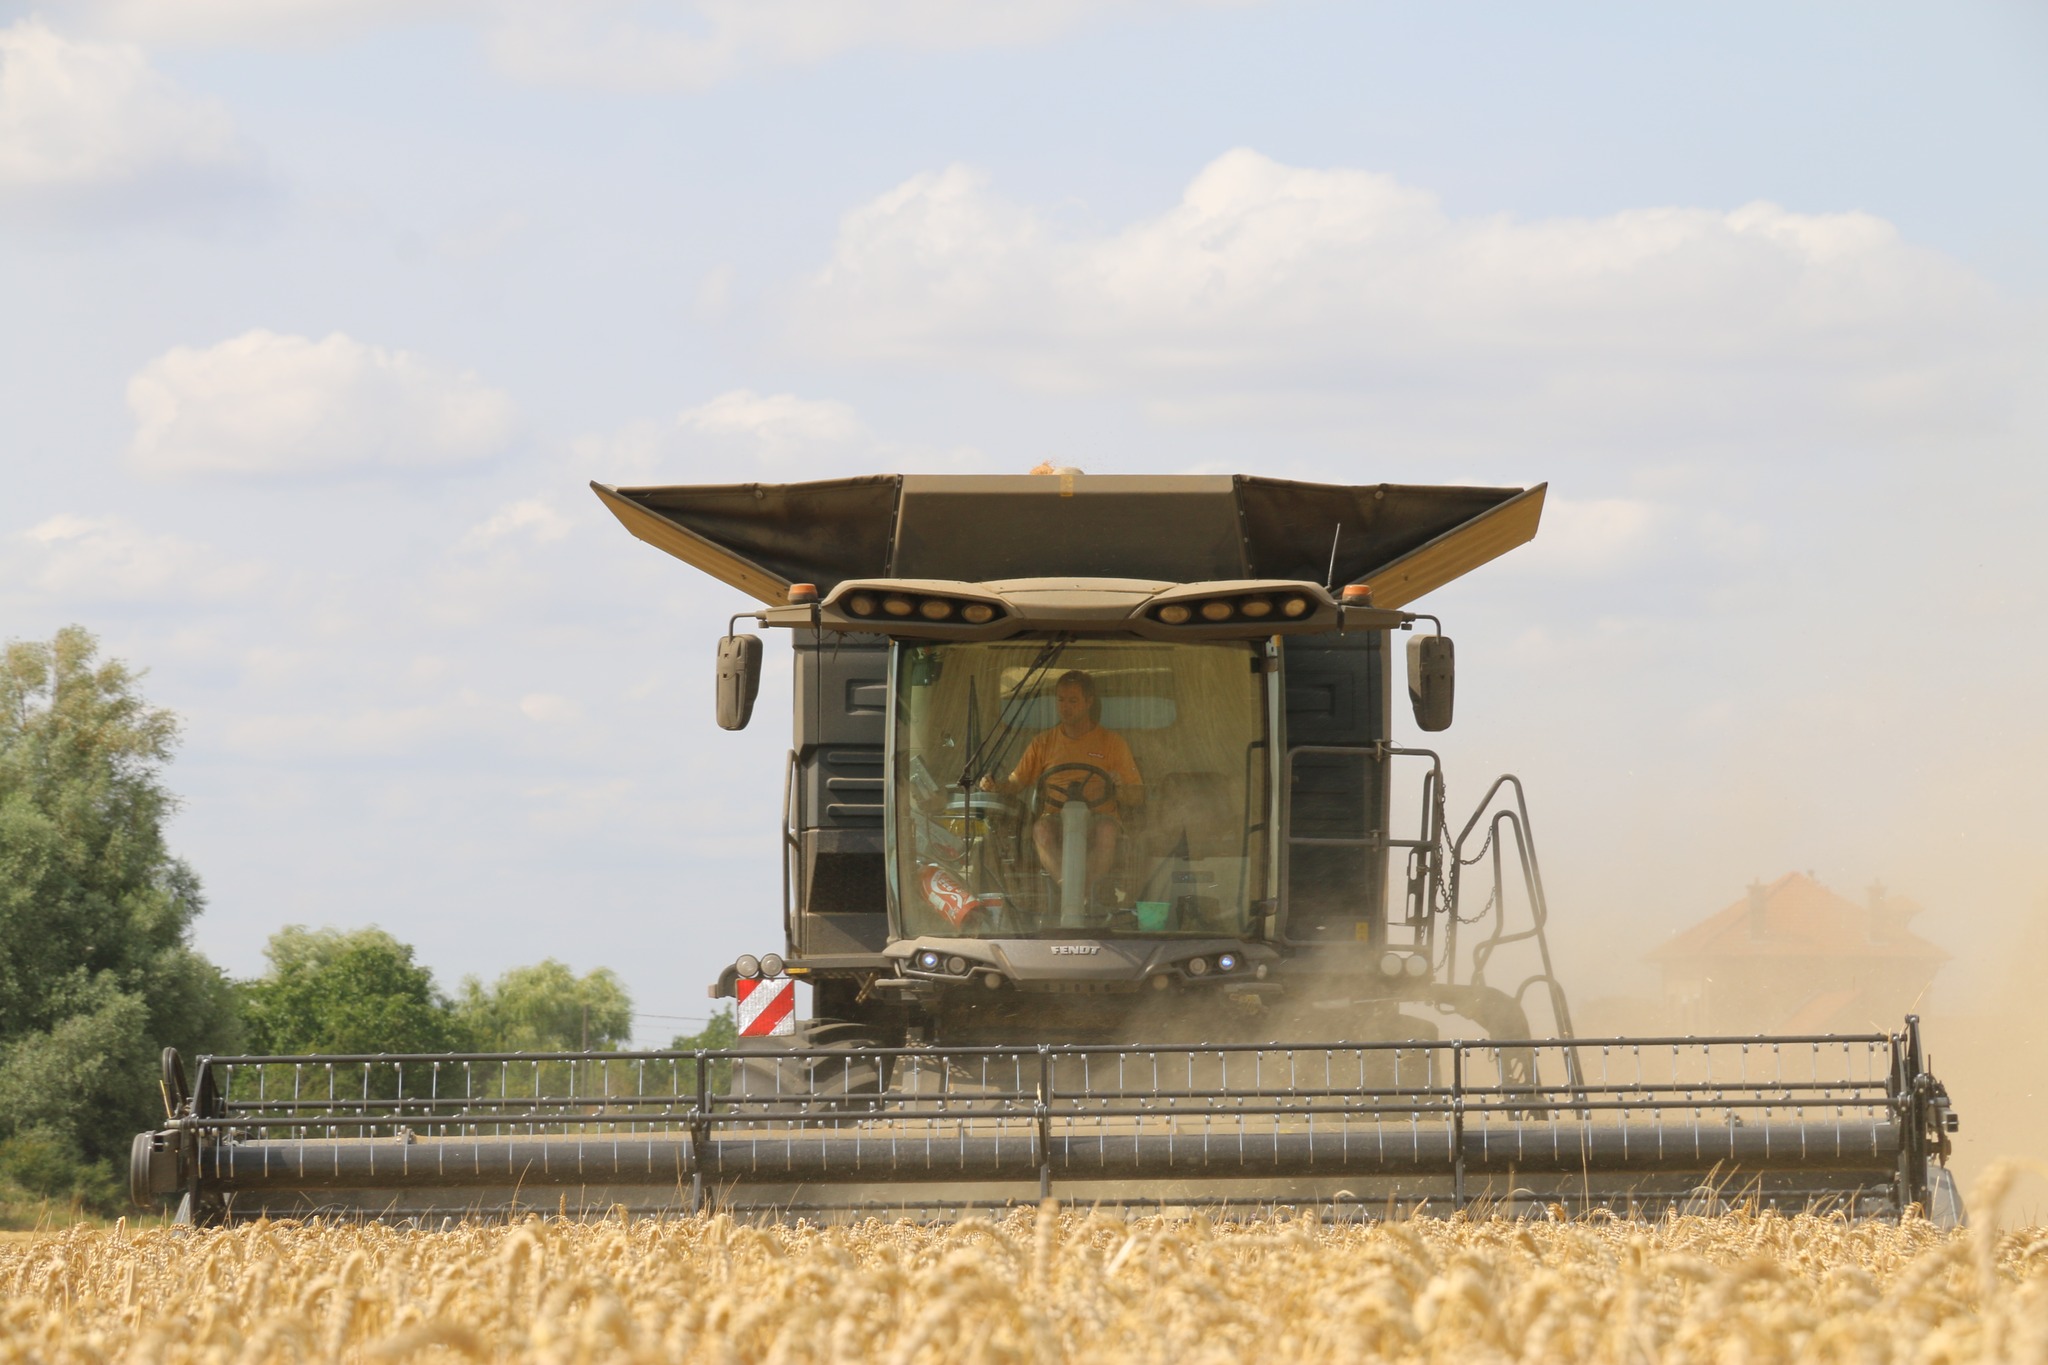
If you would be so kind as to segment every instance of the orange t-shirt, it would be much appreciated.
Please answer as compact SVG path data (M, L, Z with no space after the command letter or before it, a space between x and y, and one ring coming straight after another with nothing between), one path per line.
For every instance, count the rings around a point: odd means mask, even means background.
M1062 764L1079 763L1102 769L1114 779L1121 795L1124 788L1143 785L1128 744L1116 733L1097 725L1084 735L1072 739L1057 725L1035 737L1027 747L1011 776L1011 782L1027 787L1035 785L1043 773ZM1073 773L1073 779L1084 778L1085 774Z

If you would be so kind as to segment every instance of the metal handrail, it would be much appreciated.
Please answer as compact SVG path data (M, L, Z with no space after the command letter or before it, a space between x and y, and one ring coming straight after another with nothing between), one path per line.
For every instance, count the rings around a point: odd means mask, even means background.
M1517 1051L1550 1048L1660 1048L1678 1046L1869 1046L1893 1042L1900 1035L1873 1032L1853 1034L1810 1033L1791 1035L1742 1034L1575 1037L1505 1040L1294 1041L1271 1042L1160 1044L1016 1044L1012 1045L861 1047L859 1056L928 1057L933 1058L1062 1055L1154 1056L1168 1054L1359 1052L1388 1051ZM844 1060L846 1048L778 1048L769 1053L757 1048L724 1049L552 1052L277 1054L206 1054L196 1060L199 1067L264 1064L461 1063L615 1061L737 1060L767 1056Z
M1457 920L1455 909L1461 902L1465 846L1504 786L1513 789L1513 809L1496 811L1489 827L1487 846L1492 852L1494 931L1473 949L1471 981L1483 986L1485 967L1495 950L1509 943L1533 939L1542 969L1524 981L1514 994L1518 1003L1532 984L1545 983L1554 1020L1562 1036L1569 1038L1572 1030L1568 1000L1556 975L1547 938L1548 907L1524 787L1517 774L1504 774L1494 780L1452 843L1449 872L1453 935ZM1530 913L1530 928L1512 933L1507 932L1505 885L1501 864L1502 830L1513 833ZM1568 1049L1565 1055L1576 1080L1579 1065L1577 1052ZM1455 949L1450 966L1455 973Z
M803 899L801 860L800 815L791 805L798 790L799 755L795 748L788 750L782 806L782 880L785 933L790 942L794 942L797 910Z

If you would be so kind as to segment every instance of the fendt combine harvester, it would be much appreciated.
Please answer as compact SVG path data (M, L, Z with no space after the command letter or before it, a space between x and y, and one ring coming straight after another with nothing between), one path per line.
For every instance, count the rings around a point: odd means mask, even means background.
M192 1075L166 1055L167 1127L136 1139L133 1190L203 1220L325 1211L412 1218L537 1209L934 1210L1060 1198L1141 1207L1344 1205L1366 1210L1826 1206L1865 1216L1954 1209L1944 1160L1955 1121L1910 1018L1895 1035L1577 1039L1546 941L1547 904L1520 782L1504 776L1456 823L1436 753L1395 739L1395 654L1421 731L1451 723L1454 653L1435 619L1404 608L1535 535L1545 489L1317 485L1249 477L1089 477L1070 470L1022 477L880 477L805 484L595 489L631 533L764 604L740 615L791 635L796 706L782 821L784 943L725 968L711 993L740 999L748 1035L727 1052L203 1058ZM719 724L747 724L763 664L760 639L730 631L719 647ZM795 981L807 983L815 1017L799 1024L789 1009Z

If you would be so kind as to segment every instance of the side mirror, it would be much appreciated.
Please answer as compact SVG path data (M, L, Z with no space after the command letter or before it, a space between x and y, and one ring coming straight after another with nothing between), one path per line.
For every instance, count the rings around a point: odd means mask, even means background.
M1452 723L1454 692L1454 650L1452 641L1442 635L1416 635L1407 641L1407 671L1409 695L1417 726L1426 733L1447 730Z
M757 635L741 634L720 638L718 649L716 700L717 722L721 729L732 731L744 729L749 722L759 687L763 654L762 641Z

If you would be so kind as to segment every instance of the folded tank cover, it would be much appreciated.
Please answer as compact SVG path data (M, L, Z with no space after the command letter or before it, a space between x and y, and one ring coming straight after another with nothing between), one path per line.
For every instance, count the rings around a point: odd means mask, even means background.
M1534 536L1546 488L1394 485L1327 485L1243 476L888 475L801 483L618 487L593 483L592 488L632 534L770 605L784 603L790 583L814 583L825 593L847 579L910 578L986 581L1042 577L1143 579L1176 583L1251 578L1371 584L1377 606L1401 606Z

